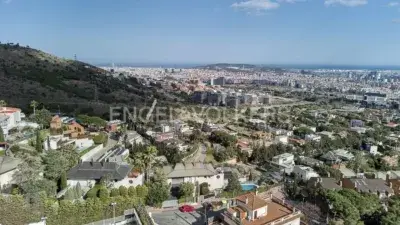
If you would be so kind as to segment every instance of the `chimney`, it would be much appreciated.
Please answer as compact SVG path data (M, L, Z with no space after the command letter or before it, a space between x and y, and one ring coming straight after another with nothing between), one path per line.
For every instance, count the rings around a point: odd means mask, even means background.
M339 182L339 186L343 187L341 186L343 186L342 181L341 179Z
M329 179L330 177L330 172L327 172L327 175Z
M389 182L389 187L392 188L393 186L392 182Z
M246 197L245 202L245 204L248 204L248 197Z
M255 194L257 197L258 193L258 190L256 189Z

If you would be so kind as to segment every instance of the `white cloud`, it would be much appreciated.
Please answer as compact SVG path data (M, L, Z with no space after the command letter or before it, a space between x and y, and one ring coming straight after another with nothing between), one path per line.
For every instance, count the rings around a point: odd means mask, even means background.
M394 19L393 18L392 23L396 23L400 24L400 19Z
M264 10L264 11L269 10L275 9L279 8L280 4L276 2L274 2L270 0L246 0L248 1L237 2L231 5L231 7L236 9L248 11L254 11L258 12Z
M344 6L353 7L365 5L368 3L368 0L325 0L325 5L329 6L332 5L342 5Z
M399 2L391 2L387 4L389 5L387 6L392 7L399 6L400 4Z

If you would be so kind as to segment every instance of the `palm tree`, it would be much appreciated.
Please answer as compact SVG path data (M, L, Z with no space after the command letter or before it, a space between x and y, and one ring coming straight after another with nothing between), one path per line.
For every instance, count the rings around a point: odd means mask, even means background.
M0 107L6 107L7 106L7 102L4 100L0 100Z
M150 180L149 179L149 171L151 168L152 164L154 164L155 158L157 156L157 152L158 152L155 146L148 146L144 152L143 153L143 160L145 164L146 174L146 181Z
M36 110L37 105L38 107L38 102L34 100L32 100L30 104L30 107L34 108L33 109L34 115L36 115L36 112L35 114Z

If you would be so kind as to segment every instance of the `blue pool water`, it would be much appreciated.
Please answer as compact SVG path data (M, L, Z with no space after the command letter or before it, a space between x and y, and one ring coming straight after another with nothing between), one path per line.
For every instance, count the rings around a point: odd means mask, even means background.
M242 190L244 191L248 191L255 190L257 187L257 185L253 184L241 184Z

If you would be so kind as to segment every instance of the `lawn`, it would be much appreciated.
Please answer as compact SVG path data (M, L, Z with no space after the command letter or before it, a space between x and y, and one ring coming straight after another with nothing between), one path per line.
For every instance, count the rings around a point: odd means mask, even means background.
M216 164L217 163L215 159L214 158L213 154L207 154L206 157L205 162L207 163Z
M84 155L99 145L94 145L80 152L79 153L80 156L83 156Z

